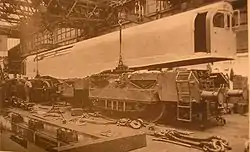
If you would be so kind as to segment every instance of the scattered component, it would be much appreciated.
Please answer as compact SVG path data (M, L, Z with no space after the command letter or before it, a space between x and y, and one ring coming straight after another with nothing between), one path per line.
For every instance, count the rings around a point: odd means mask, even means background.
M220 126L224 126L226 123L226 119L220 116L216 117L217 124Z
M103 117L99 112L96 112L92 113L88 113L90 116L95 117Z
M208 138L202 138L192 137L186 133L178 131L173 129L168 129L170 130L159 131L155 131L153 135L153 136L158 137L152 140L163 141L168 142L192 148L202 149L203 151L208 152L224 152L227 150L231 150L231 148L229 145L228 141L222 138L217 136L213 136Z
M155 131L156 130L156 126L152 124L151 124L147 126L148 130L151 131Z
M18 135L11 135L10 138L11 140L17 143L22 146L22 147L27 148L28 143L27 140L22 137Z
M21 115L14 113L12 113L11 116L11 122L14 123L19 123L23 122L23 117Z
M32 119L31 118L28 122L28 125L29 129L37 131L35 130L38 130L44 129L44 124L40 121Z
M67 122L64 118L62 121L63 124L66 124Z
M36 104L28 102L27 102L23 100L20 98L13 96L11 98L12 105L13 107L22 108L20 109L31 111L32 110L34 105Z
M83 109L81 108L72 108L71 111L71 116L79 116L83 115Z
M143 121L140 119L136 120L132 120L130 123L130 126L134 129L140 129L143 125Z
M160 141L167 142L172 144L176 144L182 146L189 147L187 148L192 148L192 145L183 143L170 140L166 139L158 138L153 138L152 140L156 141Z
M60 113L59 108L60 107L58 107L54 104L53 104L50 109L47 113Z
M61 111L59 107L57 107L54 103L51 108L47 113L46 115L45 113L45 116L60 117L62 118L62 123L65 124L67 123L67 121L64 117L62 112Z
M31 115L33 116L40 119L46 120L44 117L34 114Z
M43 116L45 117L61 117L61 115L57 113L48 113Z
M111 137L112 135L112 131L110 130L102 132L101 131L101 135L107 137Z
M145 127L143 120L140 119L132 120L124 118L123 118L117 121L117 123L118 126L126 126L130 127L134 129L139 129L143 127L144 125Z
M40 109L49 110L49 107L39 106L38 108Z
M82 119L83 118L89 118L89 115L87 113L83 113L81 117L76 121L77 125Z
M58 140L68 143L73 142L78 142L78 135L76 131L71 130L64 128L60 128L58 129L57 130L57 136Z

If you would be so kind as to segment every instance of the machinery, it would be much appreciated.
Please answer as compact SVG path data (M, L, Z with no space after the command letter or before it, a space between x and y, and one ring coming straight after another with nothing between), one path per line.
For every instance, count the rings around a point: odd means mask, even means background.
M59 94L57 85L59 84L59 81L56 79L49 78L43 77L39 78L36 78L31 80L32 86L30 93L31 101L38 102L54 102L59 100Z
M248 110L249 102L248 104L249 98L249 92L248 88L243 88L245 89L228 89L226 93L227 97L227 104L231 105L234 108L232 109L234 113L246 114L244 113L248 112Z
M89 97L95 107L102 110L116 112L116 114L128 115L131 117L141 118L150 122L154 122L160 120L164 116L168 116L168 121L169 119L187 122L204 122L213 117L219 118L225 101L225 95L224 91L226 87L226 80L224 86L222 82L216 86L216 80L218 80L219 76L216 78L206 70L186 70L158 71L140 71L121 73L110 73L106 72L91 76L90 79Z
M60 92L58 92L59 87L58 89L59 80L45 77L39 77L41 78L37 78L29 80L31 82L32 86L29 90L28 95L25 89L26 89L25 84L26 80L18 78L6 80L5 84L4 85L4 98L6 102L6 106L10 106L11 105L13 106L22 108L26 110L30 109L31 103L26 103L26 96L29 95L30 99L30 101L36 103L53 102L58 101L60 98Z

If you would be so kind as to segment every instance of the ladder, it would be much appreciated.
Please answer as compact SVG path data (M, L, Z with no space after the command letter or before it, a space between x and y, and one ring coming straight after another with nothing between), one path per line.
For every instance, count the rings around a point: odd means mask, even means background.
M177 120L181 121L190 122L192 121L192 102L190 88L190 79L192 75L192 72L190 71L180 71L177 73L176 80L176 85L178 101L177 102Z

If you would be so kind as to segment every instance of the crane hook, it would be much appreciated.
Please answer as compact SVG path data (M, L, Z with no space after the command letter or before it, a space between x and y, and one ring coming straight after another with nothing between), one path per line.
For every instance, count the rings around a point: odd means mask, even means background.
M121 18L118 22L118 23L121 28L122 24L122 20Z

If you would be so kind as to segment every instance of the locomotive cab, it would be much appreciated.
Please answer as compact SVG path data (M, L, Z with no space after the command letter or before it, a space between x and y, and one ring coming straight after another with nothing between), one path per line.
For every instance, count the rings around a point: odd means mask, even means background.
M221 56L221 57L225 56L229 58L233 59L236 52L236 33L233 31L238 28L240 23L240 14L238 10L233 10L232 6L229 4L224 2L217 5L219 6L212 9L207 10L209 11L204 10L204 12L199 12L196 16L194 22L194 52L197 53L202 53L200 52L208 53Z
M217 53L218 49L222 54L230 56L234 55L236 48L236 42L234 41L236 36L236 32L235 34L234 29L235 27L236 29L239 24L239 20L237 20L235 19L239 18L239 13L235 13L238 14L238 15L234 16L233 14L236 14L233 12L238 12L236 9L236 11L232 11L234 10L227 8L229 9L221 10L217 10L214 14L213 12L213 17L211 23L213 25L209 26L212 28L210 32L211 32L211 52ZM233 20L236 24L233 26L232 22ZM227 46L230 45L231 45L231 47Z

